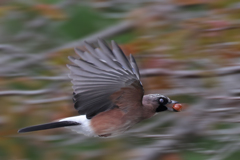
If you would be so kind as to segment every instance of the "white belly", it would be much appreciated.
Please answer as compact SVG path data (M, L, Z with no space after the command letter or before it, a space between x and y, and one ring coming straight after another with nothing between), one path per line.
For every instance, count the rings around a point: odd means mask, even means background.
M70 126L65 128L71 129L71 130L81 134L82 134L86 135L84 136L95 137L99 135L96 135L91 126L90 123L91 120L87 119L85 115L82 115L78 116L70 117L59 120L60 121L72 121L80 123L82 125Z

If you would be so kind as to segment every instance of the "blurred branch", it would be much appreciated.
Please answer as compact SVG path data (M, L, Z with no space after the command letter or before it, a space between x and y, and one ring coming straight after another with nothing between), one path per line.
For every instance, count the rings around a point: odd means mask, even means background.
M138 137L148 138L152 138L165 139L170 139L174 137L174 135L166 134L159 134L155 135L138 135Z
M58 81L62 81L60 80L66 81L64 80L69 81L71 80L66 76L38 76L36 77L28 77L28 78L36 80L43 80Z
M15 95L32 95L43 94L47 93L51 91L50 89L43 89L41 90L27 91L19 90L5 91L0 91L0 96L4 96Z
M230 107L228 108L220 108L208 109L204 111L210 113L224 112L236 110L236 108Z
M168 122L172 121L176 119L176 116L174 115L168 115L164 116L159 116L155 121L150 124L138 127L139 128L132 129L129 131L126 132L130 134L130 135L134 133L135 134L143 132L150 130L151 130L151 129L164 124Z
M134 24L134 21L124 21L120 23L105 29L89 36L85 37L81 39L64 45L60 47L55 48L41 53L35 54L38 55L27 59L20 62L15 63L10 66L6 68L2 68L0 69L0 73L7 73L9 72L18 70L25 67L33 65L36 63L38 63L47 58L51 53L58 52L64 49L71 48L72 48L83 45L84 43L84 41L94 42L98 39L96 38L107 38L112 36L123 32L132 28L133 28Z
M169 96L179 95L183 95L184 93L184 95L188 94L195 95L202 95L200 94L204 93L204 89L202 89L196 90L196 88L192 88L188 87L190 88L171 89L163 90L164 89L158 90L151 90L152 95L154 93L158 94L156 93L164 93L164 95Z
M231 95L238 96L240 95L240 89L233 89L235 90L231 90L230 93Z
M231 155L231 154L239 149L239 142L235 143L228 144L222 148L217 152L219 153L215 155L211 158L208 160L222 160L226 158Z
M151 69L145 69L140 71L141 75L141 76L145 77L156 76L174 76L182 78L200 78L218 76L223 76L231 74L240 73L240 66L233 66L231 67L224 67L219 69L211 70L198 70L192 71L186 70L178 71L174 71L166 69L161 69L157 68Z
M0 51L11 52L22 52L22 49L19 48L12 45L6 44L0 44Z
M209 130L205 132L203 132L205 136L216 136L231 135L239 135L240 133L240 128L236 128L232 129L228 129L214 130Z
M31 58L35 56L33 55L18 53L16 54L12 53L1 57L0 61L0 65L7 65L7 63L12 63L8 61L13 60L19 58Z
M5 78L14 77L21 77L34 80L42 80L57 81L70 81L70 79L66 76L32 76L32 77L25 74L20 73L16 73L16 74L3 75L0 77L7 77Z
M154 144L152 144L148 146L144 146L144 148L139 148L139 152L144 154L139 155L142 157L138 157L138 160L155 160L161 158L164 154L178 151L179 148L183 147L179 145L185 143L189 140L195 135L198 135L199 133L203 128L195 124L198 123L198 119L205 119L202 117L206 115L200 110L197 109L200 108L204 108L207 103L203 101L200 105L194 105L188 112L188 116L183 116L177 121L173 121L175 122L174 126L168 129L164 135L171 135L172 138L165 140L167 139L161 140L155 140ZM157 135L153 135L153 137L157 138ZM204 125L208 125L209 123L208 124L204 124Z
M69 96L65 96L61 97L47 99L33 100L28 100L23 103L27 104L38 104L49 103L61 101L67 100L71 100L71 97Z
M207 97L205 98L214 99L219 99L232 100L240 100L240 97L236 97L224 96L209 96L211 97Z
M199 31L201 32L217 32L227 30L235 29L239 29L240 27L239 25L234 25L236 26L221 27L220 28L206 29Z

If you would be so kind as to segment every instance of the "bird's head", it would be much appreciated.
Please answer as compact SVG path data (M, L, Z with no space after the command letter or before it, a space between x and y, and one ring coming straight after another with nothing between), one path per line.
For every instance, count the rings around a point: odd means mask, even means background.
M182 107L182 106L179 102L172 100L169 98L163 95L157 94L151 94L144 96L143 101L146 104L144 105L148 105L152 106L155 110L155 112L160 112L168 110L168 111L172 111L177 112L181 111Z

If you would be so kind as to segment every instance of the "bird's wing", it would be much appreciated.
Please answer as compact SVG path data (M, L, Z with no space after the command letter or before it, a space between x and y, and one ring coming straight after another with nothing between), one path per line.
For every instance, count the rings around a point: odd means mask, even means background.
M130 107L133 105L142 105L143 90L142 85L139 79L140 77L138 68L134 58L131 54L130 56L130 60L128 60L124 53L116 43L112 40L112 48L111 50L104 41L99 39L98 42L100 48L94 48L89 44L85 41L85 46L89 52L85 52L75 48L76 53L82 58L77 58L69 57L70 61L74 63L74 65L67 65L71 72L69 76L72 80L74 93L73 97L74 105L75 109L82 115L86 115L88 119L90 119L97 114L117 107L124 110L126 107Z

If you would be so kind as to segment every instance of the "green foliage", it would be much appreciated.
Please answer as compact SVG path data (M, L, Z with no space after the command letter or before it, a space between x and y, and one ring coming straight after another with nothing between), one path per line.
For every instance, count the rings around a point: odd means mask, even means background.
M128 31L130 32L126 32L116 36L112 37L112 39L113 39L117 42L121 44L127 43L132 41L136 38L137 34L133 31Z
M68 16L68 20L59 27L59 31L66 35L70 37L70 39L75 39L83 37L100 30L103 29L108 26L115 23L117 21L105 18L98 12L93 10L92 8L74 6L68 9L67 8Z
M206 158L207 157L199 153L191 152L187 151L182 153L181 154L184 160L205 160Z

